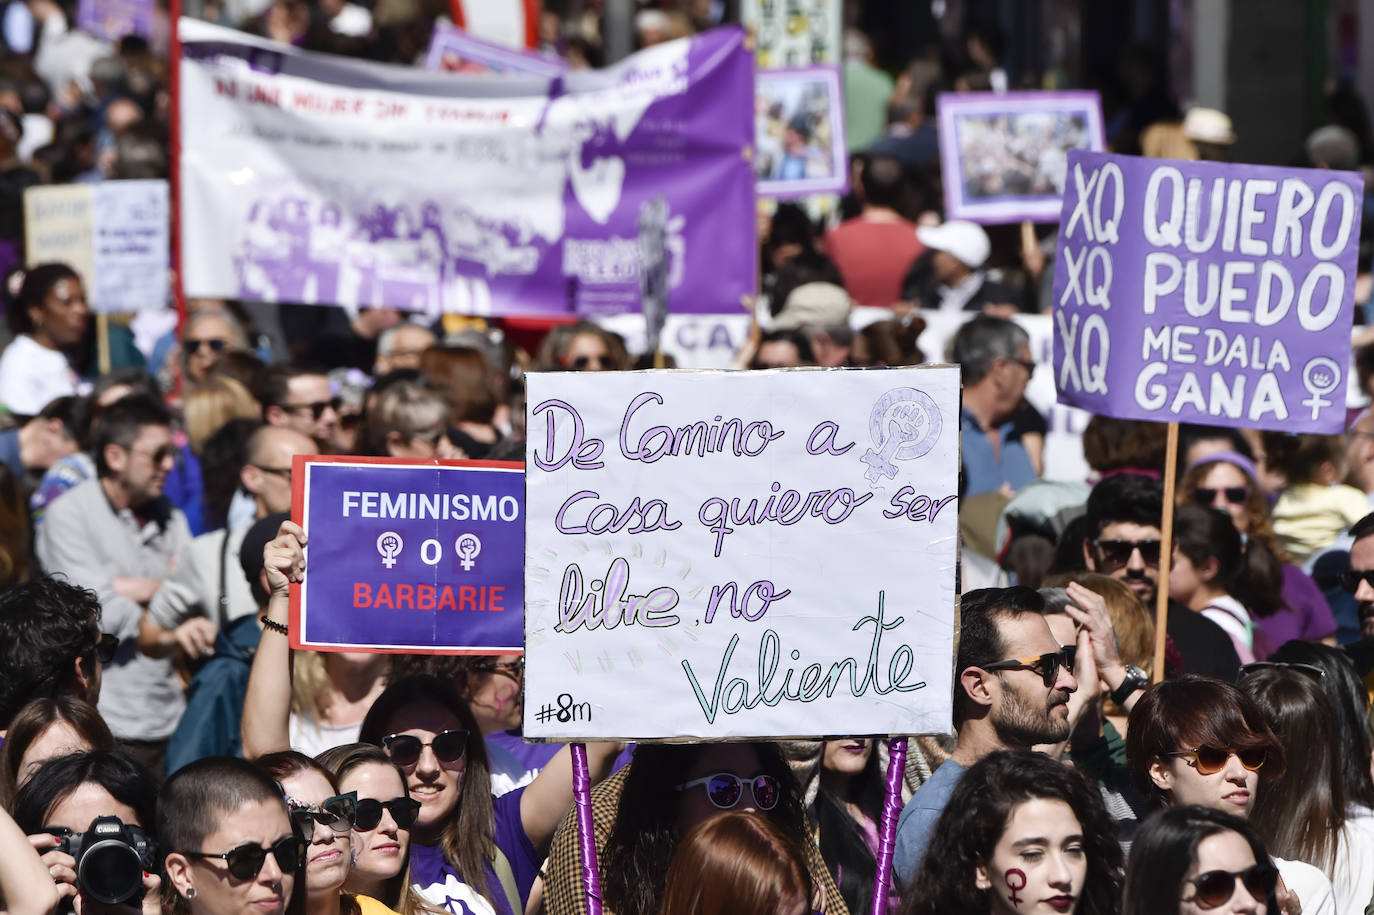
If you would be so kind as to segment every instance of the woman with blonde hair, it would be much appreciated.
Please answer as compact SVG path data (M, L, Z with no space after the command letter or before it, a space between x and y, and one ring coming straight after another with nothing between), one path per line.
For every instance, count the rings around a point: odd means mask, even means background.
M239 381L224 375L211 373L189 387L183 403L183 424L191 452L199 457L207 440L228 422L235 419L257 419L261 417L261 409L255 398Z
M435 458L458 458L464 456L449 439L450 406L441 393L417 381L399 381L386 387L368 412L365 421L367 450L373 455L422 459Z

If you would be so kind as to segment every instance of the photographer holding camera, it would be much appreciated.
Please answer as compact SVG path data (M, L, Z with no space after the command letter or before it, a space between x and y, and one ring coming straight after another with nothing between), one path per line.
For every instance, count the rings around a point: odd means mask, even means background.
M45 763L16 794L12 809L14 820L26 834L57 886L65 909L81 915L116 913L123 915L160 915L160 880L154 836L157 787L147 772L121 751L97 750L60 757Z

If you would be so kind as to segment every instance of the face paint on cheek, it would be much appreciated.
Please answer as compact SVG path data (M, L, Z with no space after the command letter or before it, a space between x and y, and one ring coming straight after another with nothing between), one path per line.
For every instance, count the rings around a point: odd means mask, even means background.
M1004 871L1004 881L1010 890L1009 901L1014 906L1019 905L1022 901L1018 891L1025 888L1027 884L1027 877L1021 869L1012 868Z

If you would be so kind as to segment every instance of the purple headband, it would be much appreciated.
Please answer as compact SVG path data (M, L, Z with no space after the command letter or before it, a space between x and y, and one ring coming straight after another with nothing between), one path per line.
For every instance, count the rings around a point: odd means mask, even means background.
M1209 453L1193 461L1187 469L1190 470L1203 464L1218 462L1227 462L1236 466L1245 472L1253 482L1258 482L1258 474L1256 466L1253 460L1240 453L1230 450Z

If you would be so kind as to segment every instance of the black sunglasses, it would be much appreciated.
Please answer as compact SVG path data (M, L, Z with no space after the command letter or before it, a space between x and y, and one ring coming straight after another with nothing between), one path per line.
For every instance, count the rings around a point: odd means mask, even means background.
M1139 548L1143 562L1147 565L1158 565L1161 551L1161 541L1157 539L1139 541L1123 540L1096 540L1095 544L1105 564L1115 568L1128 564L1134 551Z
M1232 898L1237 877L1256 903L1265 903L1277 885L1278 871L1270 864L1256 864L1241 871L1211 870L1186 881L1194 886L1197 895L1191 901L1201 908L1208 909L1222 905Z
M584 371L588 369L594 361L601 370L606 370L611 367L612 361L610 355L599 355L594 357L584 356L579 356L570 361L569 365L575 370Z
M119 637L106 633L102 633L93 649L102 664L110 664L113 660L120 643Z
M1076 646L1063 646L1057 652L1044 654L1037 657L1010 659L982 666L985 671L1020 669L1033 670L1041 675L1044 686L1052 688L1057 679L1060 666L1072 675L1076 653Z
M1242 665L1239 670L1238 682L1246 676L1258 670L1266 669L1293 670L1315 677L1318 681L1324 683L1326 671L1318 666L1302 663L1290 662L1258 661Z
M1218 494L1223 494L1227 502L1238 505L1243 505L1248 499L1251 492L1248 486L1218 488L1200 487L1193 490L1194 502L1203 506L1211 506L1216 500Z
M1354 594L1358 590L1361 580L1374 586L1374 570L1360 571L1348 570L1340 573L1338 577L1341 587L1350 594Z
M416 821L421 804L417 800L407 797L398 797L388 801L381 801L374 799L358 800L354 820L354 828L360 831L368 831L377 827L381 821L383 809L388 810L399 828L408 830Z
M309 409L311 412L313 419L317 421L321 418L325 411L332 408L337 412L341 401L336 398L328 401L317 401L309 403L295 404L281 404L281 409L296 411Z
M182 342L182 350L185 355L189 356L194 354L200 350L203 346L207 346L215 353L221 353L228 347L228 341L223 339L202 339L200 340L188 339Z
M355 821L357 802L356 791L347 794L330 797L318 806L286 797L292 821L297 824L302 835L308 841L312 841L317 824L328 827L338 836L350 832Z
M265 862L268 853L272 854L282 872L286 874L294 874L303 868L307 845L306 840L295 836L288 836L279 840L268 849L254 842L238 846L225 853L183 852L189 858L211 858L225 860L230 875L239 880L253 880L258 876Z
M399 734L383 737L383 744L395 763L403 767L413 766L417 763L425 746L431 747L437 759L442 763L454 762L463 756L469 734L468 730L447 730L435 735L432 741L427 743L412 735Z

